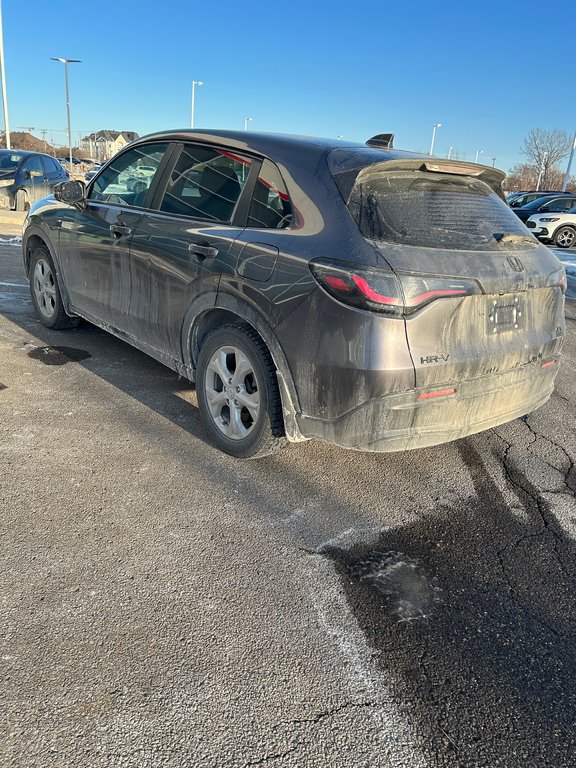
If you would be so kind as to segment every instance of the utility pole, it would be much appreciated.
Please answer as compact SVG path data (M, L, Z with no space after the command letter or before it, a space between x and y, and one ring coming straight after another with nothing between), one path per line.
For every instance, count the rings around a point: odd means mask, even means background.
M11 149L10 137L10 133L8 112L7 101L6 88L5 61L3 36L2 13L1 0L0 1L0 70L2 82L2 92L6 140L6 148Z

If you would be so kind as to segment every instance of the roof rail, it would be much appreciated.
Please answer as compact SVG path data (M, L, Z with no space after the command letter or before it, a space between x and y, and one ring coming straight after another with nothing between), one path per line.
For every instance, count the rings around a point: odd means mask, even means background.
M372 137L366 141L366 145L377 148L393 148L394 133L384 133L383 134L379 134Z

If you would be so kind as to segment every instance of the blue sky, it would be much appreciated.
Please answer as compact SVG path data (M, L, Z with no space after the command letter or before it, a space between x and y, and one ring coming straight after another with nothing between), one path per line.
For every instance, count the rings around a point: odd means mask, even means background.
M191 1L84 3L67 0L2 0L7 88L11 130L24 126L52 129L54 139L65 145L64 65L50 61L51 55L82 59L82 64L69 65L73 136L99 129L134 130L142 135L159 129L189 127L191 79L205 81L196 91L195 127L243 129L245 117L251 116L250 130L298 133L363 141L376 133L395 132L395 147L428 152L434 123L443 123L436 133L435 154L445 155L451 145L455 156L471 160L482 149L481 161L506 169L522 159L519 151L523 138L532 128L576 130L576 106L572 97L570 45L562 45L563 32L574 21L574 9L557 10L547 19L541 2L432 2L361 2L343 5L332 2L197 2Z

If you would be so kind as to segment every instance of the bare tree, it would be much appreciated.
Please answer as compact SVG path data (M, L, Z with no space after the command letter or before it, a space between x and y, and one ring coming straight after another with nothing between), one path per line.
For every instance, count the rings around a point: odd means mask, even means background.
M567 132L558 130L547 131L540 129L532 129L522 144L521 151L528 159L529 165L533 166L540 181L539 188L544 189L549 188L555 171L559 171L559 164L569 154L572 143L572 138Z

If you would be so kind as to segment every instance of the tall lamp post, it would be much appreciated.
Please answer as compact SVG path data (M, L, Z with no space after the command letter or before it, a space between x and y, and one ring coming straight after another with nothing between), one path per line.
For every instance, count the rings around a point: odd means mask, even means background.
M70 167L72 170L72 137L71 132L70 109L69 90L68 67L68 63L80 63L82 60L78 60L61 57L55 58L51 56L51 60L58 61L65 64L66 101L67 113L67 126L69 150L69 155Z
M205 84L203 81L197 81L193 80L192 83L191 109L191 128L194 128L194 122L195 100L195 86L201 86Z
M451 159L452 152L453 148L451 145L448 150L447 159Z
M484 153L484 151L482 150L477 150L476 153L475 159L475 163L478 163L479 157L480 155Z
M5 64L3 37L2 12L1 5L1 0L0 1L0 70L2 82L2 92L4 116L6 139L6 149L11 149L10 137L10 133L8 111L6 89Z
M247 131L248 129L248 123L252 121L253 118L251 117L246 117L244 120L244 130Z
M433 150L435 141L435 135L437 128L442 127L442 123L435 123L433 127L432 137L429 155L431 156L433 154Z

